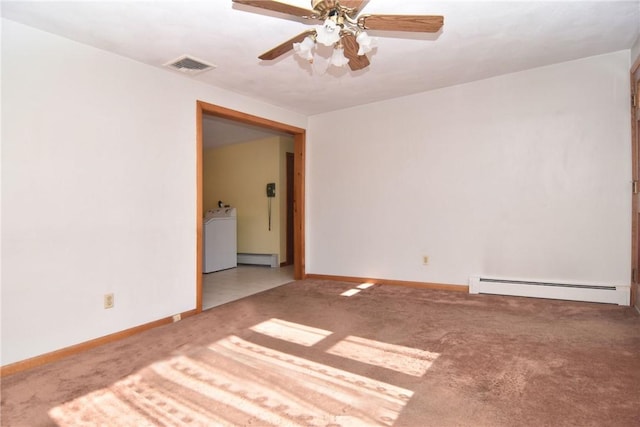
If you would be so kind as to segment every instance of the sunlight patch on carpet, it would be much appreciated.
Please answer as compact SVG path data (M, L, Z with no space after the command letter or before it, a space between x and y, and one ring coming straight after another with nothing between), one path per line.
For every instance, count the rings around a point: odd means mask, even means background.
M374 284L374 283L365 282L357 286L356 287L343 292L339 295L343 296L350 297L359 293L363 290L365 290L375 285Z
M134 374L111 386L94 392L49 410L49 415L59 427L120 426L152 427L163 426L179 426L232 425L205 408L196 408L189 402L174 393L171 388L164 389L151 377L146 369L139 374Z
M294 402L303 402L309 406L307 416L312 417L303 425L324 425L335 421L331 414L339 414L352 417L352 421L359 420L358 425L380 426L391 425L413 394L412 391L305 359L249 342L235 336L231 336L214 344L211 348L215 354L222 354L242 364L244 373L254 368L256 378L273 377L269 383L287 384L287 395L283 396L283 405L290 405Z
M419 377L425 374L435 360L439 357L439 353L435 353L417 349L382 342L353 336L348 336L327 350L327 352L331 354L349 358L353 360L389 369L410 375Z
M212 344L207 348L197 348L188 354L155 363L109 387L91 393L56 407L48 413L59 426L93 426L97 425L146 426L168 425L175 426L233 426L237 425L282 426L392 426L402 410L413 395L412 391L252 343L236 336L229 336Z
M251 330L271 337L288 341L297 344L309 347L314 345L328 336L333 332L288 321L274 318L260 323L250 328Z

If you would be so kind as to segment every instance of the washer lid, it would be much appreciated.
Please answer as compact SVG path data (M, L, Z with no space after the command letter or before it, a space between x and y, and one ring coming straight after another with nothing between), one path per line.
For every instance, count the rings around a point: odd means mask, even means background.
M214 210L208 210L205 214L204 219L203 217L203 222L205 222L205 223L209 220L214 217Z
M211 217L216 218L227 218L236 217L236 208L228 207L230 208L220 208L209 211L213 213Z

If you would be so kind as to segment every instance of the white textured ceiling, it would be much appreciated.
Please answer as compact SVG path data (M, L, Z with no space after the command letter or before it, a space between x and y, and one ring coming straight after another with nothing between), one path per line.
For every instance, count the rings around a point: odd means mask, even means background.
M67 1L6 1L2 0L2 17L16 21L158 67L186 53L216 65L216 69L191 77L185 76L309 115L320 113L564 61L630 48L638 36L640 28L640 1L504 1L500 2L476 1L369 0L363 11L369 14L437 14L445 17L443 30L435 35L389 32L371 32L378 40L378 49L370 55L371 67L355 72L348 69L326 68L327 59L319 54L313 66L290 53L270 62L259 61L258 55L309 28L315 22L237 4L229 0L189 1ZM310 8L310 0L286 0L290 4Z

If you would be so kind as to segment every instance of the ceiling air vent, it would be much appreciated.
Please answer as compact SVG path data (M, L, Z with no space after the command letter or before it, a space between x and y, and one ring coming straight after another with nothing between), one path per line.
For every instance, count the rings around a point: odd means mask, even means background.
M185 55L184 55L163 65L169 68L182 73L190 75L194 75L216 68L216 66L205 62L199 59Z

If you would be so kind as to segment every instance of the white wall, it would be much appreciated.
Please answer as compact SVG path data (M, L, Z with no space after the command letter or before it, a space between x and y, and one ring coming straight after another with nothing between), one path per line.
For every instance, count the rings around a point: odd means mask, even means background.
M640 59L640 37L638 37L638 38L630 50L630 58L632 66L634 64L636 60Z
M629 50L497 77L491 79L311 117L308 129L308 210L307 273L313 273L466 285L469 276L479 274L520 278L627 284L630 276L631 176L629 108ZM422 255L430 256L429 266L422 266Z
M305 117L151 67L3 19L2 30L2 365L7 364L195 308L196 254L196 177L195 122L196 100L201 100L300 127L307 127ZM115 292L115 308L103 310L103 293Z

